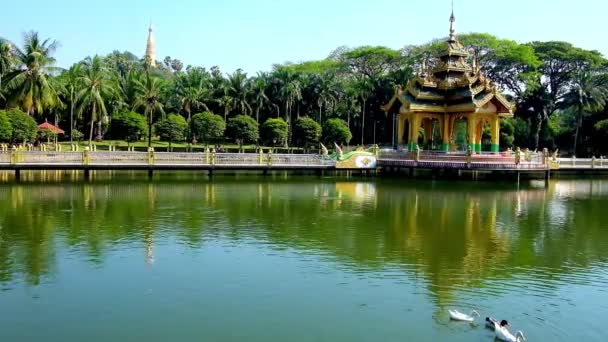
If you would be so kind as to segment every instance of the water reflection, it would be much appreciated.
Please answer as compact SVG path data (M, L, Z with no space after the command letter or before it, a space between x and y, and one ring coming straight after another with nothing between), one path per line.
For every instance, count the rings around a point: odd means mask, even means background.
M57 250L67 248L73 253L82 253L93 263L103 263L105 254L122 246L141 247L144 261L154 264L154 243L174 239L190 248L201 248L207 240L227 240L237 244L244 240L296 249L327 256L356 271L398 265L404 270L424 277L438 304L449 301L454 288L482 288L485 280L508 279L535 269L534 277L569 278L572 273L605 263L608 258L607 221L603 212L608 204L608 186L602 181L579 181L555 182L547 189L528 189L520 191L510 188L497 189L485 184L476 189L457 184L376 182L265 181L257 180L196 182L53 184L0 185L0 279L5 282L22 276L28 284L37 285L45 278L52 278Z

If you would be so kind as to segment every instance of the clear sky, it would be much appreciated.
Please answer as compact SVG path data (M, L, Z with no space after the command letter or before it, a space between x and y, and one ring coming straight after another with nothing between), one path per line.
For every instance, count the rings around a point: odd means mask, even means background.
M189 64L207 67L218 65L224 71L230 72L240 67L250 73L260 70L269 70L273 64L325 58L331 51L340 46L382 45L397 49L406 45L423 43L431 39L447 35L451 0L162 0L28 0L26 9L20 1L7 1L0 16L0 35L17 43L21 43L23 31L36 30L44 37L50 37L62 43L56 54L58 65L64 67L89 55L106 54L114 50L128 50L139 56L144 54L148 23L153 21L157 45L157 59L161 60L168 55ZM455 0L457 32L485 32L522 42L537 40L564 40L583 48L599 50L607 56L608 0Z

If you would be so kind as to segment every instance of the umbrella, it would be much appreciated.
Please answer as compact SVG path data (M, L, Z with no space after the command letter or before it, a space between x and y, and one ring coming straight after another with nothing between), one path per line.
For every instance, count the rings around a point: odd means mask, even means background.
M47 122L44 123L38 126L39 130L43 131L47 131L54 134L65 134L65 131L56 126L53 125Z

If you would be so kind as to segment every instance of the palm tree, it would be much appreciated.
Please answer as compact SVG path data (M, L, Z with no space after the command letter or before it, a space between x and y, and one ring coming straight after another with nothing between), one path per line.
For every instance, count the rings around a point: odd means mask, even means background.
M2 77L6 74L12 69L14 60L12 49L13 49L12 44L8 41L4 39L0 38L0 95L1 97L2 85Z
M30 115L43 113L44 111L61 105L53 79L49 77L61 69L53 66L55 60L52 56L58 45L57 41L43 40L40 39L37 32L32 31L24 34L24 44L23 49L13 48L16 63L18 67L6 75L5 82L10 84L9 104L18 105Z
M565 102L567 106L575 110L577 114L576 128L575 131L573 151L576 155L579 138L579 132L582 125L584 116L591 112L603 109L608 101L608 75L594 75L588 72L583 72L576 76L572 89L565 97Z
M187 114L188 123L190 123L192 111L201 108L209 112L208 102L209 104L212 100L212 95L210 87L210 75L201 68L191 68L186 71L188 72L178 75L176 87L178 97L179 97L182 108Z
M256 106L255 108L256 116L256 120L259 124L259 116L260 112L264 105L270 102L270 100L266 93L266 89L268 86L268 74L260 72L254 80L250 83L253 100Z
M146 74L146 81L140 90L140 96L136 101L134 107L137 109L142 108L147 119L148 123L148 147L152 147L152 127L154 116L157 112L164 116L164 108L162 100L164 85L160 79L153 77L152 78L148 72Z
M77 113L81 117L86 110L90 110L90 121L89 144L91 144L93 139L94 124L97 122L98 126L97 133L97 137L101 140L102 130L102 120L107 117L107 112L105 102L116 94L116 84L112 75L104 63L100 56L86 58L82 65L81 75L78 77L80 89L76 95Z
M249 91L248 87L248 83L247 74L241 69L237 69L234 73L229 75L227 81L226 87L228 96L232 98L233 103L231 108L240 110L244 114L250 115L251 111L251 107L247 100Z
M78 63L75 64L62 74L63 86L65 94L69 97L70 107L70 142L73 142L73 130L75 126L74 120L75 106L75 98L79 83L79 78L82 72L82 64Z

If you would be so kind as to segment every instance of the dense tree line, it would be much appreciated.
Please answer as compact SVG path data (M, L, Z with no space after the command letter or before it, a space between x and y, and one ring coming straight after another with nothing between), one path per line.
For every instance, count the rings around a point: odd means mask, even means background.
M345 144L390 144L393 140L393 115L382 112L381 107L394 93L395 87L403 85L424 67L432 67L432 57L443 44L442 38L420 46L407 46L400 50L378 47L338 48L324 60L274 66L270 72L259 72L251 77L241 70L226 74L217 67L184 66L178 59L167 57L155 67L148 67L144 60L128 52L114 52L106 56L89 57L65 70L55 67L54 53L58 43L49 39L41 39L36 31L25 34L22 46L0 38L0 109L23 111L40 122L46 120L67 128L69 139L85 137L90 140L115 139L134 141L158 137L169 142L186 141L209 143L224 141L225 137L237 144L257 143L276 146L291 145L311 147L321 141L339 140ZM603 143L608 137L608 61L598 52L581 49L564 42L535 42L522 44L481 33L462 34L459 39L471 53L470 62L477 64L516 105L515 118L502 121L501 147L557 148L581 155L608 153L608 144ZM9 126L8 121L0 118L0 125ZM12 133L1 133L0 138L9 136L13 137Z

